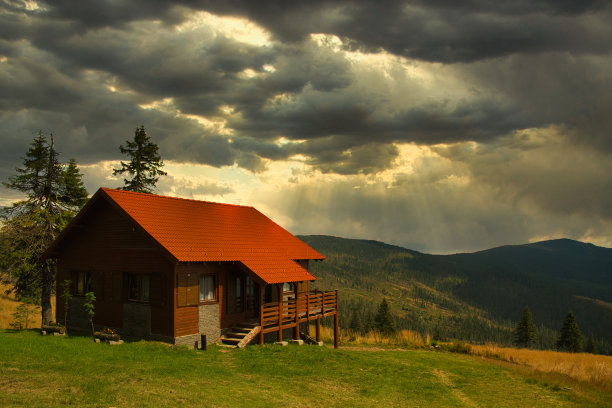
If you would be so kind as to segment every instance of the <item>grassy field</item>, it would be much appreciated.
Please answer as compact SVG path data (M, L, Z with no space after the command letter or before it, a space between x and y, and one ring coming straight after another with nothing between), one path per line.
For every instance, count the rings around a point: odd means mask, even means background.
M213 407L348 407L612 407L612 394L607 390L566 377L537 373L525 367L479 357L421 350L333 349L311 346L267 347L251 346L243 350L231 350L212 348L207 351L197 351L149 342L126 343L119 346L93 343L89 337L42 337L34 331L16 332L0 330L0 407L31 406L43 407L73 405L84 407L146 407L150 406Z
M571 378L580 382L596 386L612 393L612 356L600 355L595 355L587 353L569 353L546 350L536 350L501 347L493 344L483 345L473 345L462 343L464 353L477 356L481 356L526 366L538 372L571 377ZM340 330L340 342L345 345L370 346L388 348L429 348L430 339L412 331L402 330L391 336L383 336L377 333L368 333L364 335L356 335L346 330ZM333 329L326 327L322 327L321 335L323 340L329 343L333 342ZM452 343L440 345L444 348L453 349ZM313 327L310 332L315 332Z

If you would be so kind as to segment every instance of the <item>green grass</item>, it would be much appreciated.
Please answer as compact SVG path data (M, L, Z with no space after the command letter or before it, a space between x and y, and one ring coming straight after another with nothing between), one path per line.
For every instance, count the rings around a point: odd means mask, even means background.
M20 406L139 407L155 406L208 407L369 407L373 406L398 407L599 407L612 406L612 395L604 391L553 377L532 374L529 370L476 357L428 351L376 350L336 350L311 346L264 347L253 346L243 350L222 350L214 347L204 352L146 342L128 343L118 346L95 344L87 337L44 337L32 331L20 332L0 331L0 407Z

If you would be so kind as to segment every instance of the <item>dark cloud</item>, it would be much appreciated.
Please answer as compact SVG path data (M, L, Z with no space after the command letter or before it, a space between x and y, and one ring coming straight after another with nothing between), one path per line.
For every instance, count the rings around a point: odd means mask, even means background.
M471 149L460 144L449 147L439 147L434 150L462 168L475 185L485 186L495 193L496 200L509 203L516 208L521 208L531 212L551 214L560 217L579 217L583 219L598 220L612 221L612 163L606 153L572 143L570 136L565 129L552 127L543 134L526 134L522 136L508 137L490 145Z
M206 10L220 14L244 16L268 29L281 41L300 42L312 33L330 33L346 39L352 47L369 50L385 49L390 52L412 58L443 62L472 61L526 52L545 52L554 51L581 54L590 53L605 54L611 50L610 39L611 29L609 24L610 6L606 1L520 1L516 2L478 1L457 2L449 1L349 1L345 0L313 1L195 1L182 1L170 3L163 1L97 1L84 3L67 0L44 3L45 10L37 12L48 18L71 22L76 30L93 30L106 27L122 27L131 22L158 20L170 25L182 22L192 10Z
M88 187L108 183L108 169L97 162L122 159L117 147L132 137L135 126L144 125L167 161L238 167L257 173L266 172L277 160L300 159L306 166L294 175L294 187L281 189L276 203L295 221L308 214L299 232L326 232L386 240L418 248L469 249L532 239L540 230L551 236L561 232L573 237L604 236L610 225L612 128L612 5L602 1L521 0L512 2L476 0L363 1L321 0L280 1L116 0L81 2L65 0L34 2L7 0L0 2L0 179L8 178L38 131L53 132L62 158L75 157L79 163L90 164ZM246 41L213 26L187 24L201 9L218 16L243 17L267 30L270 39L263 44ZM193 181L186 178L166 179L163 191L179 194L232 195L233 187L210 180ZM431 145L438 155L415 159L411 172L396 169L407 165L398 144ZM337 180L322 187L302 183L310 177Z
M327 182L300 182L287 186L270 198L275 208L295 223L290 228L297 233L314 234L326 233L349 237L376 239L420 250L438 252L473 251L499 245L562 237L591 241L609 246L612 223L612 165L605 153L594 152L590 149L578 149L559 133L560 129L550 128L546 137L531 135L509 137L493 145L476 147L470 143L461 143L435 149L436 154L421 156L411 162L411 172L395 174L392 182L374 178L349 177L332 179Z
M396 1L382 2L378 1L260 2L243 1L230 2L205 2L205 7L213 12L243 15L267 28L283 41L298 41L306 38L308 34L321 32L333 34L345 39L351 48L373 51L384 49L395 54L418 59L441 62L465 62L526 52L565 51L578 54L591 53L606 54L612 48L609 39L612 30L607 22L610 16L610 5L603 1L572 2L536 1L507 2L485 1L456 2L448 1Z

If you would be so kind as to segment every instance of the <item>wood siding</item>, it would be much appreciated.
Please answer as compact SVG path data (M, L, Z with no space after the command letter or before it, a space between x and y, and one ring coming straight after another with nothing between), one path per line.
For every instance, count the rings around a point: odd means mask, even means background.
M176 337L187 335L196 334L199 332L199 323L198 308L200 304L200 276L205 275L215 275L217 302L221 302L222 287L220 283L224 274L224 268L216 263L207 263L200 262L196 263L179 263L175 266L176 286L174 292L175 296L174 321L174 329Z
M123 305L127 297L126 274L150 274L151 331L155 334L172 336L172 296L173 282L172 278L173 264L164 256L156 245L115 208L102 199L92 205L88 212L72 230L58 249L58 265L57 278L58 294L61 294L60 283L67 279L73 280L72 273L77 270L90 271L92 278L92 289L96 296L95 313L94 322L100 325L123 328ZM57 316L63 316L63 301L58 295L56 308Z

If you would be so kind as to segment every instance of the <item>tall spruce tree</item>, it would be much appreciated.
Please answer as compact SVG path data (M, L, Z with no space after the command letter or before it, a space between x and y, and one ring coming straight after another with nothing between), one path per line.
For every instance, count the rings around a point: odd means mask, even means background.
M378 308L377 313L375 317L375 326L377 330L384 334L392 334L396 332L396 327L395 322L386 299L383 299Z
M85 204L88 198L88 193L82 180L82 175L74 158L71 158L64 168L62 175L62 180L61 201L67 204L67 210L78 210Z
M560 350L571 352L578 352L582 351L582 347L583 341L582 336L574 315L570 310L566 316L558 339L555 346Z
M514 332L514 337L513 341L516 346L523 347L527 348L537 343L538 336L537 335L537 329L535 325L530 311L528 307L525 307L520 320Z
M55 265L53 261L43 258L44 251L75 214L87 193L83 186L76 162L63 166L58 159L59 154L55 148L53 134L49 139L41 132L34 140L22 161L24 166L16 169L17 174L3 184L8 188L19 191L27 197L23 200L16 202L12 206L3 208L2 213L4 220L2 227L3 242L7 245L7 252L3 254L2 264L11 272L11 280L19 298L39 297L41 301L42 322L47 325L52 319L51 297L54 287ZM64 181L68 178L75 182L75 186L67 187Z
M124 185L121 189L130 191L146 193L153 193L157 182L160 176L168 174L160 169L165 166L158 152L158 146L152 142L146 133L144 126L136 128L134 139L133 141L126 141L126 145L121 145L119 149L122 154L127 154L131 160L128 163L121 161L121 168L113 170L113 175L122 175L127 173L130 178L124 178Z
M598 353L598 349L596 344L592 333L590 333L585 346L584 349L585 352L593 354L597 354Z

